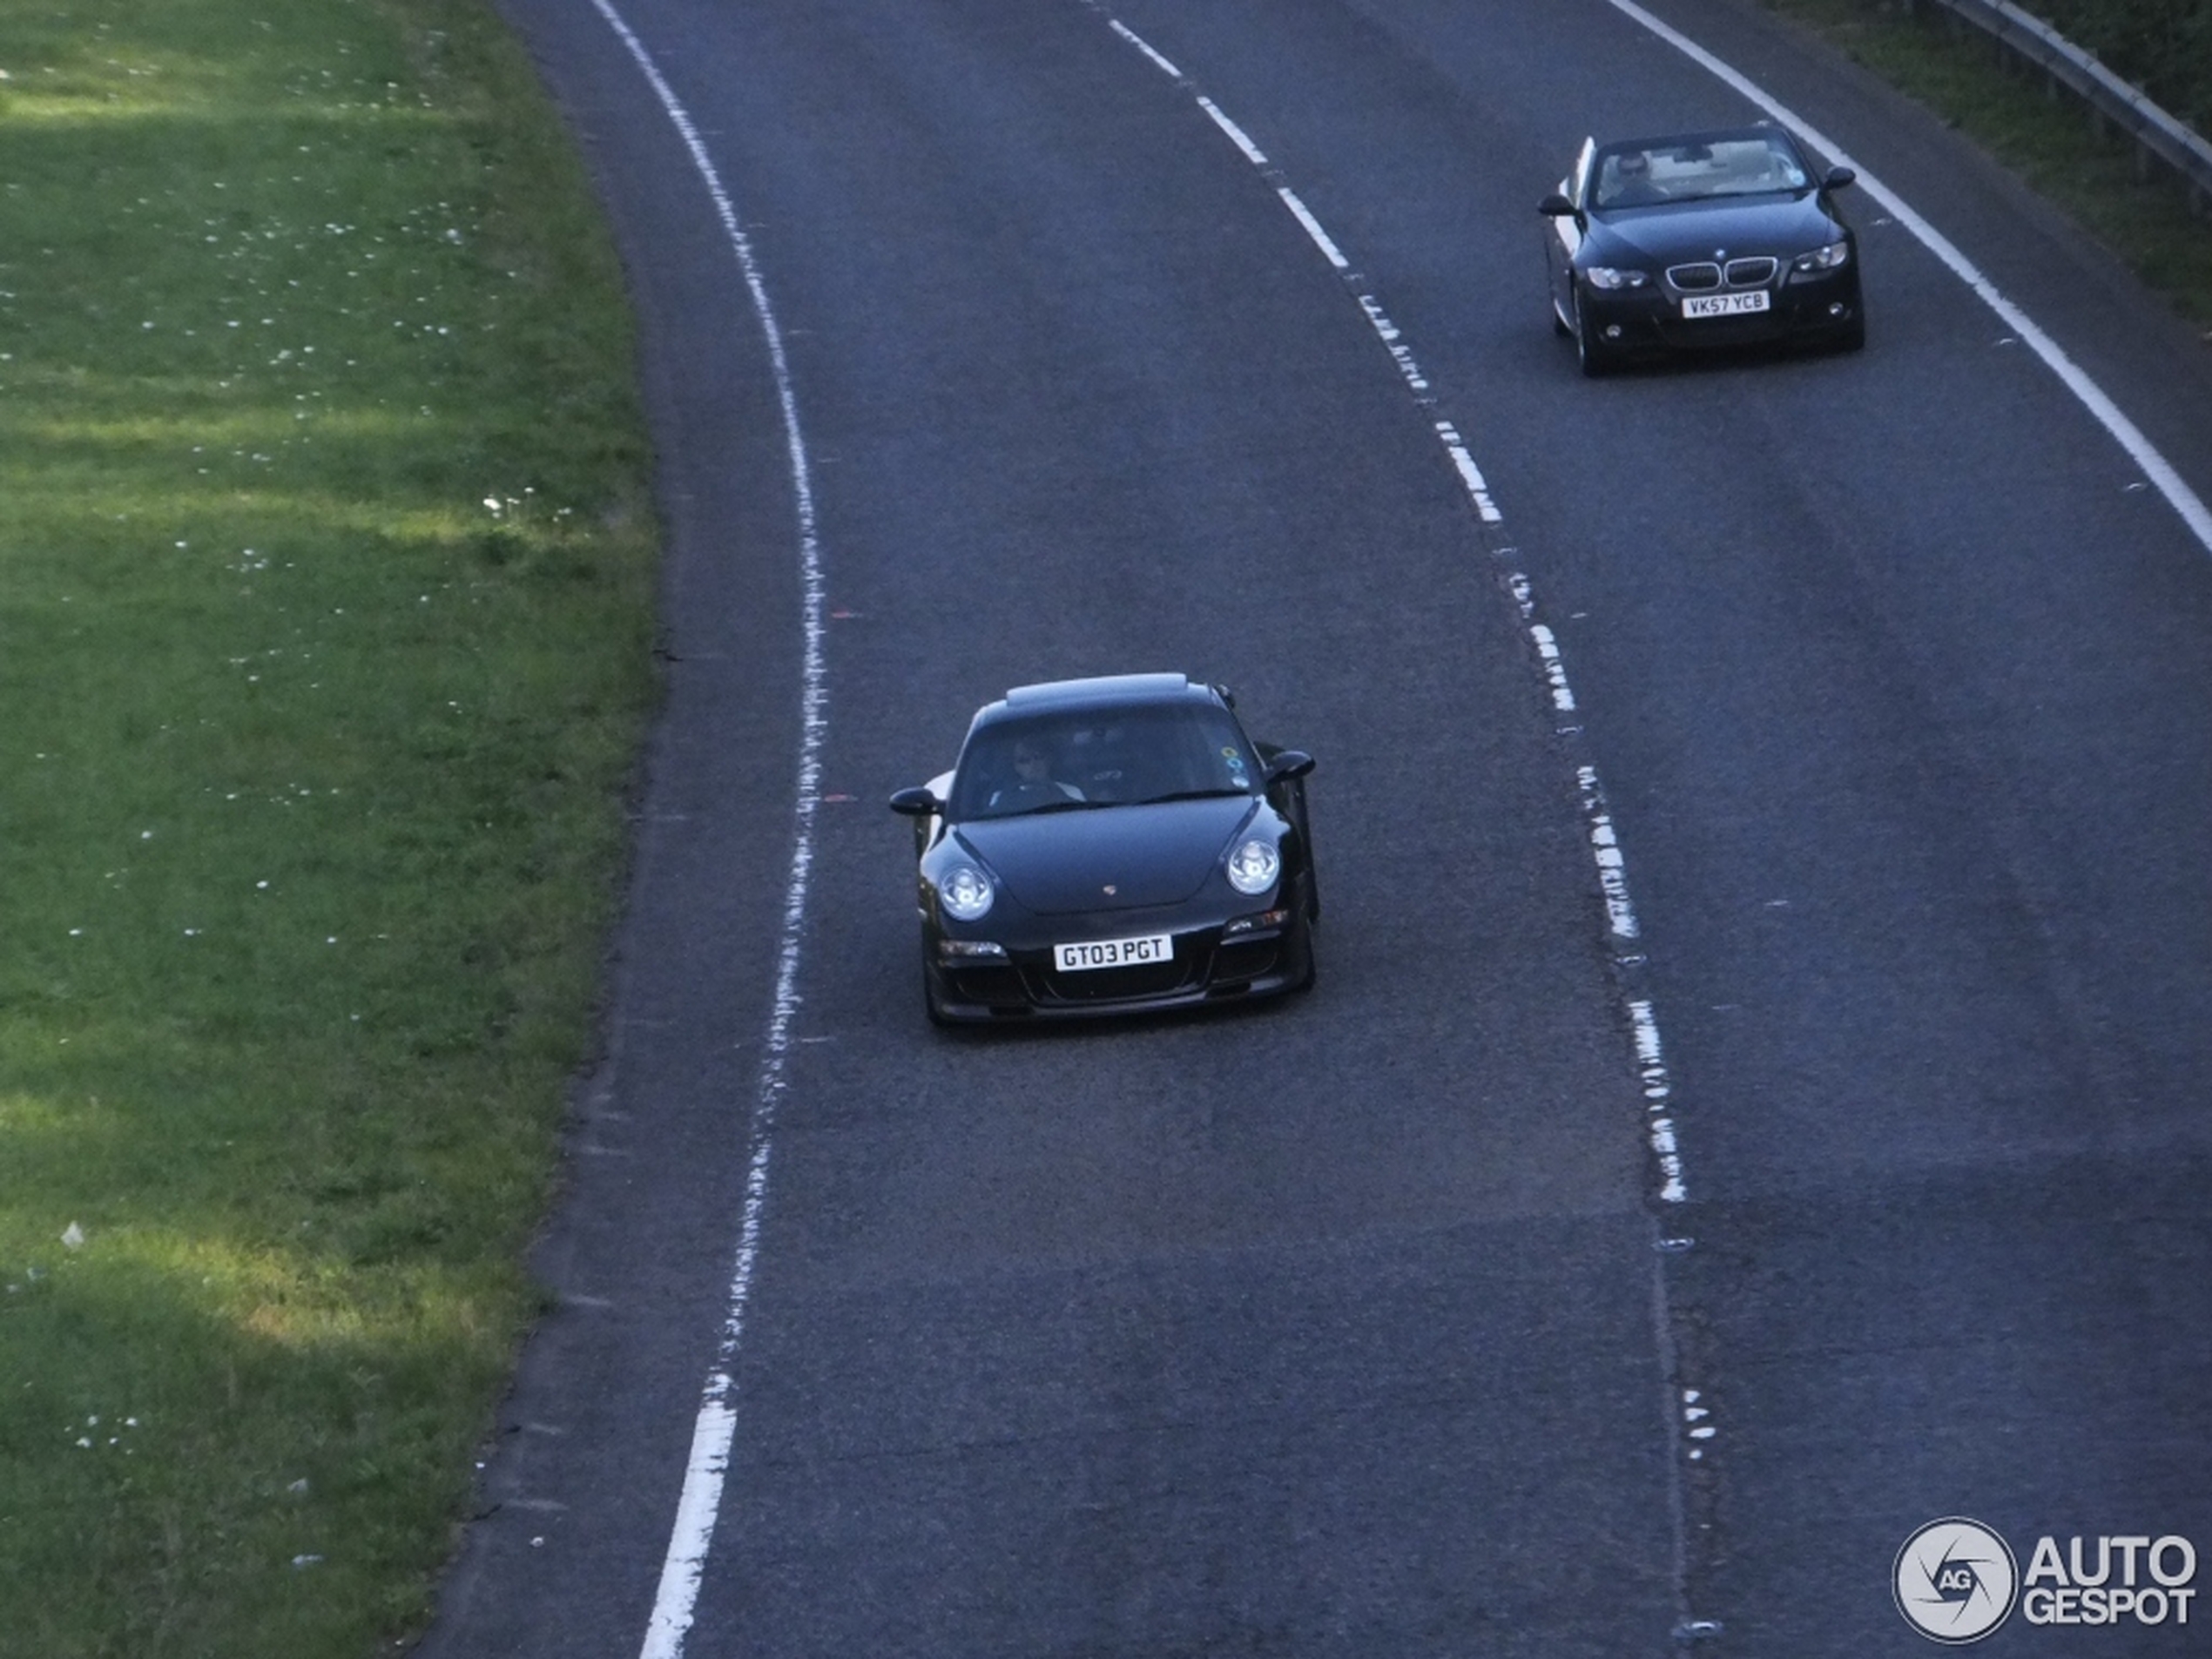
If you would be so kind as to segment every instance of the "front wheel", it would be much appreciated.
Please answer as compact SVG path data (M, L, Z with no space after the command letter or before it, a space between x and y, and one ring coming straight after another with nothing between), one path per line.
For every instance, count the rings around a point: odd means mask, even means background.
M1617 365L1617 358L1613 351L1599 341L1593 338L1592 327L1577 297L1575 325L1573 331L1581 372L1586 378L1602 378L1612 373Z
M936 977L930 962L931 949L930 941L925 935L921 949L921 978L924 1012L928 1022L934 1027L942 1030L951 1024L940 1001L936 984Z

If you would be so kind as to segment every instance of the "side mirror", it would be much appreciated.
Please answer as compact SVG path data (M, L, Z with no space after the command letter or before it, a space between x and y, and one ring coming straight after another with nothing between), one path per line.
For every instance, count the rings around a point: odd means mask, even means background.
M1836 166L1831 168L1823 179L1823 188L1829 190L1837 190L1844 188L1855 183L1857 176L1853 169L1844 166Z
M941 804L929 788L916 786L900 790L890 797L888 803L891 810L899 815L919 819L933 816L941 811Z
M1277 753L1267 765L1266 783L1271 786L1278 783L1303 778L1312 772L1316 763L1312 754L1298 750L1285 750Z
M1577 211L1572 202L1562 193L1554 192L1546 196L1540 204L1538 210L1541 215L1552 218L1574 216Z

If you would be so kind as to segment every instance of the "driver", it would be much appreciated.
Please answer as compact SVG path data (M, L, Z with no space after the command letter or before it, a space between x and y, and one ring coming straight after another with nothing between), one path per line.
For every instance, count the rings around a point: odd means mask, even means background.
M1015 738L1011 752L1012 779L993 792L987 805L991 808L1024 810L1061 800L1083 801L1086 798L1080 788L1055 778L1051 753L1042 738L1026 733Z
M1623 153L1617 158L1615 179L1608 196L1608 206L1621 206L1650 205L1664 199L1664 195L1652 179L1650 157L1647 152L1636 151Z

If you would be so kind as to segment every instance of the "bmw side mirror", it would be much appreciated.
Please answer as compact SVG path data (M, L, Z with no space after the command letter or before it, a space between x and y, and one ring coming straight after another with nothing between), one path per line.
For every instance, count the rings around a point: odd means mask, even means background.
M913 818L925 818L934 815L940 810L941 803L928 788L917 786L900 790L890 797L888 806L894 813Z
M1852 185L1856 180L1857 174L1853 169L1844 166L1833 166L1830 170L1823 179L1823 188L1830 190L1838 190Z
M1289 780L1304 778L1314 770L1315 759L1311 754L1298 750L1284 750L1276 754L1268 764L1265 780L1269 786Z
M1572 202L1563 194L1554 192L1546 196L1539 205L1539 214L1552 218L1573 216L1576 211Z

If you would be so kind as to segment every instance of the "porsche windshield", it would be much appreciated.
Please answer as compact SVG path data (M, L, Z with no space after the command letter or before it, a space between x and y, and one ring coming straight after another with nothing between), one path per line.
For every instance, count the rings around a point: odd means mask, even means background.
M1653 206L1805 189L1811 182L1802 160L1780 134L1753 133L1689 140L1648 142L1609 148L1596 158L1590 206L1598 210Z
M1233 719L1216 705L1192 703L1076 709L995 722L974 732L963 751L952 787L950 812L955 821L1081 809L1221 794L1252 794L1263 773L1258 758Z

